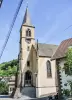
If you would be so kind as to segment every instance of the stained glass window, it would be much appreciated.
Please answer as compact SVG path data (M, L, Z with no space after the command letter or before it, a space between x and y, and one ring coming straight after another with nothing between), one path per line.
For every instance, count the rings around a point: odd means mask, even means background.
M51 62L48 60L46 64L47 66L47 77L52 77L51 66Z

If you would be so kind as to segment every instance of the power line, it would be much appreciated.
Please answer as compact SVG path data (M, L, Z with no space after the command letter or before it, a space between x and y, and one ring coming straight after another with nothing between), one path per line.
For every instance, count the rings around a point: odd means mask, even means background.
M50 42L55 36L56 35L52 35L51 38L48 38L50 39L45 42ZM63 32L70 28L71 26L72 28L72 25L70 25L61 32Z
M20 0L20 1L17 8L12 21L10 28L7 35L6 39L2 48L2 50L0 54L0 60L2 56L6 46L8 41L13 28L15 22L20 9L22 4L24 0Z
M68 26L64 31L65 31L71 27L72 27L72 25Z

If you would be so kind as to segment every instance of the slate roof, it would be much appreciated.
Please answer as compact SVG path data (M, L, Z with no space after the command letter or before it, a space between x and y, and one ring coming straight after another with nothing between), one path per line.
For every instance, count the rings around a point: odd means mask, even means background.
M39 56L50 57L51 57L56 50L58 46L59 45L48 44L38 43L39 52Z
M28 9L27 7L25 13L24 17L23 24L31 25L31 20L29 14Z
M31 22L30 14L29 13L28 8L27 6L25 13L23 20L22 25L34 27Z
M56 59L65 57L65 55L67 51L69 46L72 46L72 38L68 38L70 39L67 39L61 42L61 43L55 53L52 57L52 59Z

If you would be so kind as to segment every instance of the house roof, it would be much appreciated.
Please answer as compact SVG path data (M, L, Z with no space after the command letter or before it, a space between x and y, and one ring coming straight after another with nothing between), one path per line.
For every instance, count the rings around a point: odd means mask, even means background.
M61 42L61 43L52 57L52 59L56 59L65 57L65 55L68 49L68 47L72 45L72 38L68 38L70 39L67 39Z
M56 50L58 46L59 45L48 44L38 43L39 55L39 56L50 57L51 57Z

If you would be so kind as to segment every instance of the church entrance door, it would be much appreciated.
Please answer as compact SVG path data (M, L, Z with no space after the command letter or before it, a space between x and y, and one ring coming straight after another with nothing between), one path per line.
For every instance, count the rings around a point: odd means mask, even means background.
M32 86L32 73L29 71L28 70L25 74L25 86Z

